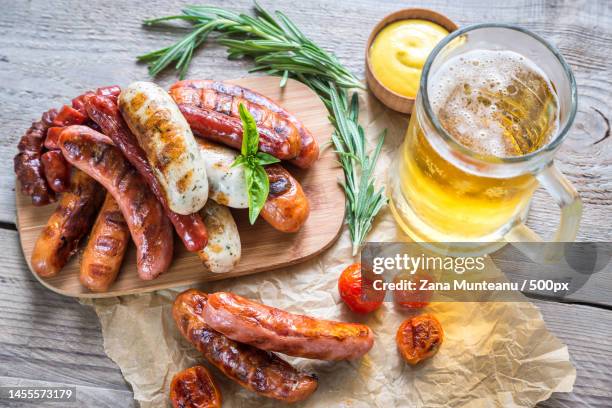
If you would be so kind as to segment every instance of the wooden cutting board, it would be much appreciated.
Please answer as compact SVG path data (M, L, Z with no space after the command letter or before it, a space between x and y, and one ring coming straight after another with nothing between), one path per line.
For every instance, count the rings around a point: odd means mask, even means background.
M242 245L242 258L235 269L227 273L217 274L205 271L197 255L186 251L180 240L176 236L174 259L170 269L155 280L145 281L139 279L136 272L136 253L132 243L127 253L117 280L107 293L91 293L81 285L78 279L81 253L76 254L56 277L43 279L34 274L44 286L63 295L79 297L107 297L144 292L255 273L297 264L315 256L330 246L338 237L344 220L345 198L338 182L344 176L336 161L335 154L326 144L330 137L333 129L328 119L327 110L316 94L306 86L290 79L285 88L281 90L278 77L254 77L227 81L253 89L269 97L297 116L316 137L321 148L321 157L309 170L301 170L289 165L285 166L301 183L310 202L310 216L299 232L292 234L278 232L260 218L253 226L248 224L247 210L232 210L239 229ZM24 255L31 271L30 260L34 245L56 204L40 207L33 207L29 197L20 193L20 188L16 185L17 226Z

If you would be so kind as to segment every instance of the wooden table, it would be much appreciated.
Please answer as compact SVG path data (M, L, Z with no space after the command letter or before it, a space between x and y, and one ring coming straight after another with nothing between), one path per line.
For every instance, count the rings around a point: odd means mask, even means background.
M105 356L98 322L94 312L73 299L63 297L46 290L30 275L21 253L15 226L13 158L18 138L34 119L50 107L57 107L84 90L107 84L125 85L131 81L148 78L145 67L134 62L135 55L166 45L178 37L167 30L145 30L139 25L143 18L178 13L180 1L42 1L38 0L14 2L2 2L0 17L0 124L3 136L0 142L0 379L0 385L78 385L79 407L120 407L135 406L130 389L115 364ZM537 32L557 45L575 71L580 95L578 115L572 131L558 155L559 167L578 188L585 204L579 240L612 241L612 154L609 119L612 115L612 71L609 60L612 43L612 1L514 1L496 2L484 0L414 2L395 0L371 0L307 1L287 0L275 2L261 1L266 6L282 9L316 42L333 51L354 72L363 77L363 48L370 30L384 15L399 8L424 6L440 11L461 25L486 21L515 23ZM612 400L612 303L594 305L586 297L572 304L537 301L548 326L568 347L578 375L574 393L553 395L542 407L611 407ZM248 61L227 62L224 49L211 44L197 53L189 75L194 78L228 78L244 76L250 65ZM558 216L545 195L538 193L528 225L542 233L553 230ZM246 11L250 6L249 1L209 1L235 10ZM165 86L175 79L173 72L157 78Z

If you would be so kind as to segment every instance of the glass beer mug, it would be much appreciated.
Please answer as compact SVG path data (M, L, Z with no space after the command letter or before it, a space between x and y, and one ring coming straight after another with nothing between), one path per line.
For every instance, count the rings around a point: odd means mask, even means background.
M577 90L572 72L558 51L539 36L521 28L499 24L479 24L460 29L447 36L432 52L423 69L419 90L405 139L388 173L388 188L392 213L400 226L414 240L420 242L476 243L492 250L505 241L541 241L524 223L532 195L539 185L543 186L561 209L561 220L553 241L571 241L575 239L581 214L581 202L575 189L555 167L553 157L570 129L577 110Z

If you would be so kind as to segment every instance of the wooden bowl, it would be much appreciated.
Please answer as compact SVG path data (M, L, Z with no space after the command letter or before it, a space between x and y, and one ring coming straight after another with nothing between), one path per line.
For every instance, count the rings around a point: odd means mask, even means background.
M432 10L416 8L398 10L388 15L379 22L372 31L367 42L365 59L366 63L366 78L368 87L375 96L386 106L396 111L404 113L411 113L414 104L415 98L402 95L395 92L384 85L377 79L373 73L369 57L370 49L374 40L381 30L391 23L401 20L414 19L418 19L430 21L443 27L450 33L458 28L456 24L445 16Z

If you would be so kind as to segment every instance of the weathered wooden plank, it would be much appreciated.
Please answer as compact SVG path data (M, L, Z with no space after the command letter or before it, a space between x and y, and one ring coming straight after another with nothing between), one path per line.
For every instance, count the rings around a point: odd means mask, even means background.
M75 385L94 401L104 402L106 397L95 389L108 390L108 395L117 395L115 401L127 401L126 392L129 388L116 365L106 356L103 349L99 321L93 309L79 304L77 300L55 294L38 283L25 266L15 231L0 230L0 241L3 249L0 258L2 269L0 276L0 385L13 385L11 378L30 380L42 384L46 382L60 384Z
M80 406L109 407L127 406L129 387L112 361L104 354L98 321L93 310L71 299L57 295L43 288L30 274L21 255L16 231L0 230L0 247L5 248L0 255L0 263L3 267L0 279L0 385L10 385L22 378L42 386L45 382L77 386L83 402ZM612 397L612 380L609 374L612 370L612 312L598 308L537 301L549 329L568 345L571 358L577 368L578 378L572 394L556 394L541 407L608 407Z
M0 146L0 222L14 222L14 184L11 161L19 135L46 108L59 105L85 89L111 83L125 84L132 80L147 78L146 68L133 62L136 55L167 44L179 36L163 30L145 30L139 25L142 18L175 13L180 9L180 1L151 1L144 7L141 2L131 1L112 4L98 0L83 2L72 0L47 1L36 0L29 2L14 2L6 5L0 18L0 92L3 104L0 121L4 133ZM603 221L612 215L609 204L612 198L612 138L595 144L606 133L606 121L612 114L608 102L612 97L612 68L606 63L612 42L612 3L605 1L550 2L521 0L509 3L478 0L455 2L437 0L428 2L426 6L443 12L460 24L488 21L516 23L540 33L557 45L574 68L580 91L579 112L575 126L559 154L559 165L581 192L586 207L579 237L584 240L610 240L612 229ZM370 28L387 13L402 7L423 6L421 2L392 0L378 1L365 0L329 2L318 0L306 2L291 1L279 2L262 1L264 5L283 9L314 40L336 53L343 63L363 77L363 50ZM197 54L189 76L194 77L210 77L221 79L245 75L249 62L227 62L224 49L211 43ZM529 224L540 233L552 231L557 221L557 211L544 194L537 194ZM207 2L238 10L250 8L249 1L227 1L216 0ZM174 80L174 74L168 73L158 79L166 86Z
M612 365L608 356L612 349L612 337L610 333L612 325L612 311L579 305L573 305L539 301L535 304L541 309L547 327L568 346L570 357L577 370L577 379L572 393L556 393L548 400L540 404L541 407L557 408L562 407L609 407L612 400Z
M99 408L108 407L135 408L139 405L133 398L133 394L129 388L119 389L107 388L103 386L90 386L78 385L76 388L76 400L68 402L56 402L47 401L43 402L27 401L16 402L11 400L10 408L28 408L44 406L60 406L68 408ZM46 387L61 387L68 388L74 387L74 384L66 383L15 378L16 377L0 377L0 386L7 387L33 387L37 388ZM3 399L0 403L6 403Z

